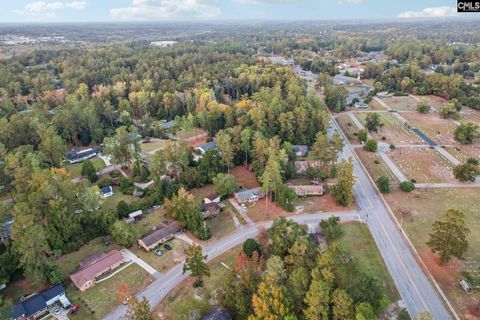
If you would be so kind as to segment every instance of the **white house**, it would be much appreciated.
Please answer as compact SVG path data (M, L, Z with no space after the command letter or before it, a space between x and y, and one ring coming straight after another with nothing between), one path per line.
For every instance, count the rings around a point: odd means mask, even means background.
M246 203L246 202L250 203L255 202L264 197L265 197L265 193L259 187L257 188L250 189L244 190L242 190L236 193L235 193L234 197L238 203Z
M206 204L215 203L219 203L221 199L221 196L217 193L212 193L203 199L203 202Z
M114 195L114 194L112 186L105 186L107 187L103 187L100 191L100 197L103 199L105 199L109 197Z

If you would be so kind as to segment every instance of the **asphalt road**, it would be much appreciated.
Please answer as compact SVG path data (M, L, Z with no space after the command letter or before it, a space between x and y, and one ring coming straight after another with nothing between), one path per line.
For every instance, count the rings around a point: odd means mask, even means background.
M354 187L355 197L362 220L366 222L381 253L385 263L412 318L419 312L430 311L434 319L443 320L452 319L451 315L444 304L442 299L419 265L402 234L373 185L363 168L354 155L351 146L345 138L346 144L341 158L352 158L354 166L354 174L357 179ZM334 120L334 127L341 132Z
M166 297L169 292L187 278L190 273L182 274L183 264L179 264L165 273L160 275L156 280L136 296L140 299L146 296L152 309L156 306ZM203 248L203 252L208 255L207 261L210 261L225 252L243 243L246 239L256 237L260 227L269 228L273 221L266 222L258 223L248 227L241 229L222 239L208 245ZM291 219L301 224L317 224L322 220L334 215L339 217L344 221L359 221L359 216L357 211L350 211L348 212L332 212L312 214L308 214L289 217ZM103 319L112 320L125 319L126 306L122 305L115 310Z

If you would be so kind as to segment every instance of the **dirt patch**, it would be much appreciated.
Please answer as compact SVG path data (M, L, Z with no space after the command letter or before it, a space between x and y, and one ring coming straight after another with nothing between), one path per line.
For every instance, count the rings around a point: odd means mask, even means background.
M355 144L360 144L360 142L358 139L356 134L357 134L360 129L358 128L356 124L351 121L350 117L346 114L342 114L337 117L336 116L336 120L341 129L346 136L350 143Z
M286 211L273 202L267 196L267 199L262 199L248 206L248 216L254 221L264 221L273 220L281 216L285 217L292 214L292 213Z
M354 150L367 170L374 181L375 181L382 176L385 175L389 177L392 183L396 183L398 181L394 175L390 170L381 157L376 153L369 152L361 148L355 148Z
M354 204L348 207L344 207L336 204L334 199L331 193L321 196L304 197L299 199L298 205L302 206L303 208L302 212L299 212L302 214L326 212L341 212L350 211L355 209L356 205Z
M480 160L480 146L464 145L460 145L462 146L451 147L447 147L444 149L460 161L465 163L467 159L472 157Z
M401 148L388 151L388 155L397 166L409 179L413 179L419 183L436 183L449 182L454 183L456 180L453 174L453 168L450 162L441 156L435 149L425 148Z
M401 115L409 121L410 125L419 129L425 133L428 137L434 141L439 144L456 144L456 141L454 139L454 131L457 126L453 119L442 119L435 113L423 114L415 112L410 113L405 113Z
M250 188L255 188L260 186L256 177L254 173L250 171L244 166L238 166L230 170L230 175L231 174L235 176L236 185L239 187Z
M480 112L479 110L471 109L473 108L464 107L461 111L460 113L462 122L468 122L466 121L477 123L475 124L480 125Z

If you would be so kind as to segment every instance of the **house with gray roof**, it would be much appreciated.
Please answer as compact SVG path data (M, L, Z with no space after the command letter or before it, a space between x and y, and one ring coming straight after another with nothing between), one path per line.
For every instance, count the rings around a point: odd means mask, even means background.
M260 187L256 188L250 189L243 189L238 192L237 191L234 195L235 200L240 204L245 203L250 203L255 202L264 197L265 197L265 192L262 191Z

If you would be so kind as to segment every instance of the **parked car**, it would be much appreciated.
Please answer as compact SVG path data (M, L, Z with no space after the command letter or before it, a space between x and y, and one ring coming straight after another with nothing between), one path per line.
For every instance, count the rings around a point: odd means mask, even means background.
M166 252L160 248L156 248L154 251L155 255L160 256L161 256Z
M70 310L70 314L73 315L77 313L79 305L78 304L74 304Z
M166 244L165 243L164 248L169 251L172 250L172 246L168 244Z
M55 315L59 315L61 312L60 308L58 307L56 307L53 311Z

